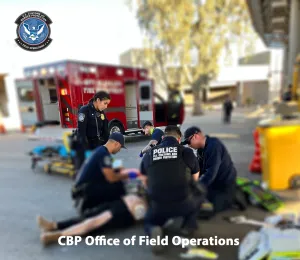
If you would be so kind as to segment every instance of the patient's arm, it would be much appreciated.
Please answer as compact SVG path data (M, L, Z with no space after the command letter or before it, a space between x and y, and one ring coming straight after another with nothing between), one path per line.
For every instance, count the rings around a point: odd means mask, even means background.
M92 231L104 225L112 218L112 214L111 211L105 211L99 215L95 216L96 217L89 218L80 223L63 230L61 233L63 237L64 236L84 235L91 231Z
M155 141L157 140L150 140L150 141L146 147L142 150L143 155L144 154L148 151L159 142Z
M138 196L133 194L129 194L125 196L124 196L123 200L127 207L129 211L135 220L140 221L138 220L144 219L147 210L147 206L145 200Z

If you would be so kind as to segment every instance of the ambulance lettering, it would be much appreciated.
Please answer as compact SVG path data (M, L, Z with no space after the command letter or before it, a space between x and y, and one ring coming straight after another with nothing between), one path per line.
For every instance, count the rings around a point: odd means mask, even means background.
M93 88L84 88L83 91L84 93L89 94L95 94L95 89Z
M122 83L121 81L116 81L102 80L98 80L96 83L96 91L100 91L100 90L108 92L110 94L123 94L124 92L123 88Z

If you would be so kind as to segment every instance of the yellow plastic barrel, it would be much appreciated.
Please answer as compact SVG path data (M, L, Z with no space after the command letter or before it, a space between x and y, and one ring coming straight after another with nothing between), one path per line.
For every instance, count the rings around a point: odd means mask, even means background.
M258 127L261 153L262 173L262 180L267 184L269 189L274 190L284 190L298 186L300 183L300 124L298 125L280 125L264 127Z

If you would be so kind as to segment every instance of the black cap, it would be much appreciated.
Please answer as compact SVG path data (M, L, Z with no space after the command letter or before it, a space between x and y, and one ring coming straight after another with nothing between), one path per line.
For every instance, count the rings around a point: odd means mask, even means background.
M193 126L188 128L187 128L184 133L184 138L183 142L180 143L183 145L185 145L189 143L188 139L193 135L197 133L201 132L200 128Z
M153 126L153 124L149 121L145 121L142 126L142 130L143 129L147 126Z
M109 136L109 139L113 140L120 143L122 148L128 149L125 146L125 140L124 136L120 133L115 132L113 133Z

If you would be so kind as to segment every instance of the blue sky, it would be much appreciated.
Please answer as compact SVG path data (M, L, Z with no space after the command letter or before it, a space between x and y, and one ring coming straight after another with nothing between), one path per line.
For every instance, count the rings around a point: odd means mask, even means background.
M64 59L74 59L107 63L118 64L120 53L134 47L142 47L142 37L135 16L126 5L126 0L53 0L49 1L23 0L11 0L9 1L1 0L0 7L0 28L1 32L0 51L0 73L6 72L16 74L21 77L22 67L42 63ZM30 10L40 11L48 15L53 22L51 26L51 37L53 41L49 47L39 52L28 52L15 45L16 31L17 25L13 23L19 15Z

